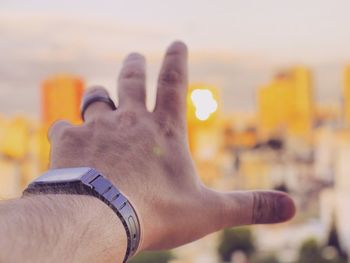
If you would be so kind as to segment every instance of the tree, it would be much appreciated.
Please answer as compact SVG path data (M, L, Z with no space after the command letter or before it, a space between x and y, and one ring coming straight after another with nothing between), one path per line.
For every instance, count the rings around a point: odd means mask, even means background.
M329 246L325 247L321 247L317 242L315 239L309 239L305 241L301 247L299 254L299 259L296 263L308 263L312 262L323 263L346 263L347 261L346 259L342 258L342 256L338 254L334 247ZM333 251L328 249L333 248L335 253L328 253L331 252Z
M305 240L300 249L299 254L299 258L298 263L309 263L311 262L324 263L324 259L323 259L321 250L316 240L312 238Z
M261 256L263 257L259 256L255 257L252 259L252 263L280 263L277 258L273 255L270 255L266 256Z
M221 234L218 248L218 252L220 256L223 261L231 261L231 256L234 252L238 251L242 251L249 257L255 250L255 248L252 234L249 228L243 227L241 228L236 228L223 230Z
M284 182L274 187L274 190L279 191L286 192L284 193L289 193L289 190L286 184Z
M344 261L345 262L347 262L348 258L348 256L346 252L343 249L341 245L337 229L336 224L336 219L334 214L333 219L333 220L328 238L327 243L326 245L329 247L333 247L336 251L338 255L338 257Z
M128 261L128 263L166 263L170 261L170 260L174 258L173 254L169 251L160 251L158 252L144 252L135 257Z

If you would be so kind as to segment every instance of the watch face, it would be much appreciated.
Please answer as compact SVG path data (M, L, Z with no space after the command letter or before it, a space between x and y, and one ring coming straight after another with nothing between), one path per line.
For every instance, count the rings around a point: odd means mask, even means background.
M50 170L45 173L41 176L36 179L35 182L38 183L43 182L41 183L48 182L52 182L73 181L77 181L82 180L80 179L92 169L88 167L80 167L78 168L72 168L56 169Z

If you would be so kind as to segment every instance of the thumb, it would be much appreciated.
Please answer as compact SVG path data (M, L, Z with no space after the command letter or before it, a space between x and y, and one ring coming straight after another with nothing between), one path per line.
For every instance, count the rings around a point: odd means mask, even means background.
M224 222L225 227L229 227L241 225L258 224L269 224L283 222L292 218L295 214L296 210L294 202L287 194L277 191L238 191L240 192L224 193L222 194L224 209L221 213L225 219Z

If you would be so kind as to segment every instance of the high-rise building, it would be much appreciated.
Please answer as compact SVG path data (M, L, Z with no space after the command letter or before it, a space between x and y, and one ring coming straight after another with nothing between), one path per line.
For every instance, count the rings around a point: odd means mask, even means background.
M350 125L350 65L345 68L344 75L343 93L344 107L344 117L346 125Z
M64 119L74 123L78 123L81 121L80 114L80 105L84 87L84 84L82 80L76 77L68 75L58 75L45 80L42 86L42 118L45 125L51 125L55 121L59 119Z
M205 84L195 84L190 86L187 98L187 111L188 133L190 149L194 158L203 182L210 184L213 179L219 175L219 171L217 161L218 157L218 153L221 143L222 135L221 137L219 126L218 112L219 100L219 93L217 88L213 86Z
M80 107L81 100L84 89L84 83L80 78L69 75L58 75L47 79L43 83L41 91L42 95L42 120L43 126L41 130L40 151L41 167L43 170L47 168L49 157L49 151L50 147L46 136L48 129L56 120L63 119L71 122L77 124L81 122Z
M299 135L307 134L311 131L313 119L313 109L314 111L312 85L311 72L307 68L299 66L300 67L295 67L290 70L291 79L293 86L294 93L293 102L293 109L291 112L289 129L291 133Z
M311 74L309 70L303 67L295 67L281 74L280 74L267 85L258 90L258 105L260 125L260 130L265 133L269 134L280 131L285 131L293 135L306 135L311 131L313 118L313 99L311 79Z
M29 136L29 131L30 127L29 122L25 117L18 116L8 120L4 126L4 131L3 129L2 136L0 146L0 152L6 156L18 160L23 159L26 155L28 150Z
M206 155L210 155L217 147L217 142L216 140L217 136L213 136L218 129L217 125L218 120L217 115L218 115L219 93L217 88L213 86L205 84L195 84L190 86L187 98L187 112L188 130L190 147L193 154L205 158ZM206 150L202 149L206 146ZM208 160L212 157L208 156ZM212 147L209 147L210 143Z
M293 95L293 89L292 84L288 78L284 76L278 76L267 85L258 90L258 96L259 124L262 131L267 132L273 132L280 129L286 129L288 124L288 120L290 115L290 111L292 107L291 102L291 98Z
M21 180L20 171L19 172L20 167L19 164L2 158L0 158L0 169L1 173L0 182L0 200L12 198L17 197L20 195L21 189Z

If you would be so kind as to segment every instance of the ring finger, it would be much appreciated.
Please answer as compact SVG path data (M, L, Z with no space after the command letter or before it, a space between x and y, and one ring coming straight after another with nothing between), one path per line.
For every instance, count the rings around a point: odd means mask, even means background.
M88 89L85 93L83 97L82 106L82 117L85 122L87 122L101 115L114 110L116 109L114 104L112 100L110 99L109 94L105 88L97 86L98 87L93 87Z

